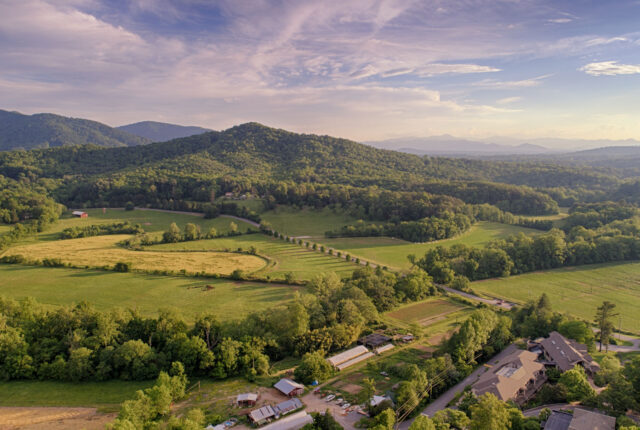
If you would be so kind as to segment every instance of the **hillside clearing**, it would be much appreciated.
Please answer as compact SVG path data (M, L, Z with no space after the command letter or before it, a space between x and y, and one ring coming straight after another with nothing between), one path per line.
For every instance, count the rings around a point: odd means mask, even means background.
M640 303L640 263L630 262L570 267L503 278L474 282L471 286L475 292L522 303L530 299L535 299L545 292L549 296L554 309L589 321L593 320L597 308L605 299L616 304L616 311L620 313L620 319L616 318L615 324L617 329L621 321L623 330L640 333L640 315L637 310Z
M338 229L342 226L355 223L358 220L342 211L333 210L329 208L318 210L308 208L298 209L286 206L280 206L274 210L266 212L261 215L262 219L270 223L274 229L280 233L291 236L301 236L324 237L325 232Z
M112 266L119 262L126 262L131 263L134 270L185 271L192 273L202 272L229 275L237 268L250 273L263 268L268 263L263 259L256 256L236 253L220 252L186 252L134 251L117 246L117 243L129 237L128 235L110 235L84 238L54 241L12 247L5 252L6 255L22 255L29 259L41 260L45 258L56 258L75 267L91 267Z
M322 244L351 254L372 262L398 269L409 269L411 265L407 259L408 254L413 254L420 258L427 250L440 245L449 246L456 244L464 244L470 246L481 246L493 240L520 233L531 234L540 234L540 231L511 225L489 222L479 222L471 227L468 231L454 238L425 243L413 243L398 239L386 237L362 237L329 239L325 238L317 240Z
M102 310L121 308L134 308L146 315L156 315L159 309L167 308L176 310L190 321L199 313L211 312L221 320L238 319L251 312L269 308L285 303L292 299L295 291L300 291L301 287L293 287L246 282L234 282L223 280L201 280L182 277L158 276L130 273L120 273L62 268L48 268L12 265L0 265L0 296L18 299L32 297L42 304L54 306L76 304L84 300Z

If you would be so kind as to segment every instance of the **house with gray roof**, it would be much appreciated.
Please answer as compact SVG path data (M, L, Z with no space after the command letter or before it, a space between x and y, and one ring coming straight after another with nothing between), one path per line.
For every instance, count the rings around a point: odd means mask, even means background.
M251 421L257 425L261 425L269 421L275 417L276 413L272 406L267 405L252 411L248 415Z
M574 341L567 338L555 331L550 333L549 337L537 342L530 342L530 347L539 347L547 364L555 367L564 372L574 368L577 365L582 366L588 374L592 374L599 371L600 367L588 353L586 345Z
M553 411L544 425L544 430L615 430L616 418L614 417L602 414L598 412L586 410L587 409L575 408L572 413L568 411Z
M277 382L274 386L278 390L285 395L291 397L297 396L303 394L304 390L304 385L298 383L290 379L284 378Z

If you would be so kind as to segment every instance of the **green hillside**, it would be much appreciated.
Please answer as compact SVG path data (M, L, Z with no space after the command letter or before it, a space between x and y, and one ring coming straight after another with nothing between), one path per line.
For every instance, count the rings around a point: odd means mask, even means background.
M27 149L82 145L97 145L103 147L119 147L141 145L151 142L151 140L114 128L98 122L84 119L72 118L46 113L30 115L24 115L20 113L0 110L0 150L5 151L17 149Z

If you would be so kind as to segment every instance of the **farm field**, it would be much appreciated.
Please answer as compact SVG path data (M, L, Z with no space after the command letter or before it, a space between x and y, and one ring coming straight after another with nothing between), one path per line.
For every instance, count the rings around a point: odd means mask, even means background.
M237 319L251 312L276 306L287 302L292 299L295 291L299 291L301 287L294 287L246 282L240 283L223 280L205 280L181 277L158 276L130 273L121 273L61 268L49 268L15 265L0 265L0 296L18 299L32 297L44 305L73 305L85 300L101 310L120 308L136 308L144 315L156 315L159 309L175 309L187 319L192 321L198 313L210 312L222 320ZM213 289L207 290L205 285L212 285Z
M155 381L126 381L112 380L114 381L90 382L82 382L78 383L54 381L22 381L0 382L0 406L46 406L51 407L55 406L76 407L97 407L117 410L117 406L125 400L135 397L135 391L151 387Z
M358 220L343 212L336 212L327 207L321 210L317 210L306 208L300 210L285 206L281 206L273 210L261 214L262 219L270 223L277 232L290 236L302 236L323 237L326 231L337 229L344 225L355 223Z
M88 217L83 219L74 217L66 216L62 218L44 232L38 235L38 240L57 240L60 232L66 228L81 226L128 221L134 224L140 224L147 233L159 233L167 230L173 221L182 229L186 223L193 223L200 226L202 231L207 232L212 226L220 233L224 233L230 230L229 226L232 221L237 224L239 230L243 231L252 226L240 221L222 217L211 219L205 219L200 216L178 213L172 213L138 209L131 211L107 208L103 215L102 209L87 209Z
M0 224L0 235L1 235L7 232L11 229L11 226L9 225L4 224Z
M465 308L466 307L447 299L432 299L425 301L405 306L387 313L387 316L400 321L411 323L417 323L423 325L428 325L429 321L446 315Z
M555 310L587 320L592 321L598 306L605 300L615 303L621 319L616 318L615 325L623 324L621 329L640 334L640 315L638 311L640 303L640 263L632 262L630 263L615 263L564 268L497 279L473 282L470 287L477 293L518 302L522 302L539 297L543 292L548 295Z
M424 243L413 243L388 237L339 238L333 239L323 238L318 242L335 249L351 253L353 256L357 256L369 261L397 269L409 269L411 265L407 259L408 254L413 254L419 258L429 249L439 245L450 246L459 243L471 246L481 246L493 240L522 232L526 234L540 234L541 232L537 230L499 223L487 222L479 222L471 227L468 231L457 237L440 241Z
M291 272L296 279L304 280L309 279L315 275L333 271L340 276L349 276L358 266L354 263L350 263L344 260L333 256L323 255L318 251L309 250L296 244L293 244L261 234L251 234L234 237L156 245L148 248L156 251L183 250L199 251L208 250L234 250L241 248L246 251L252 246L256 248L259 254L266 256L272 260L268 266L254 273L258 275L267 275L273 278L280 278L286 273Z
M176 271L185 270L191 273L203 272L229 275L236 269L240 269L250 273L259 270L267 264L265 260L259 257L250 255L225 252L182 252L178 253L157 251L136 251L119 247L117 243L126 239L131 235L109 235L92 237L44 242L17 246L8 249L3 255L21 255L29 259L57 258L76 267L100 267L105 265L112 266L119 262L130 262L133 270L165 270Z

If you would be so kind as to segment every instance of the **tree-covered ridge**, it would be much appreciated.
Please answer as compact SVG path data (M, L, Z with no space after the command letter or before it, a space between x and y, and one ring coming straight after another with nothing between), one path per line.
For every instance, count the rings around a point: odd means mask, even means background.
M151 140L128 133L122 130L116 129L95 121L76 118L70 118L52 114L46 114L24 115L19 113L0 110L0 151L19 149L29 149L91 144L106 147L116 147L142 145L151 142Z

